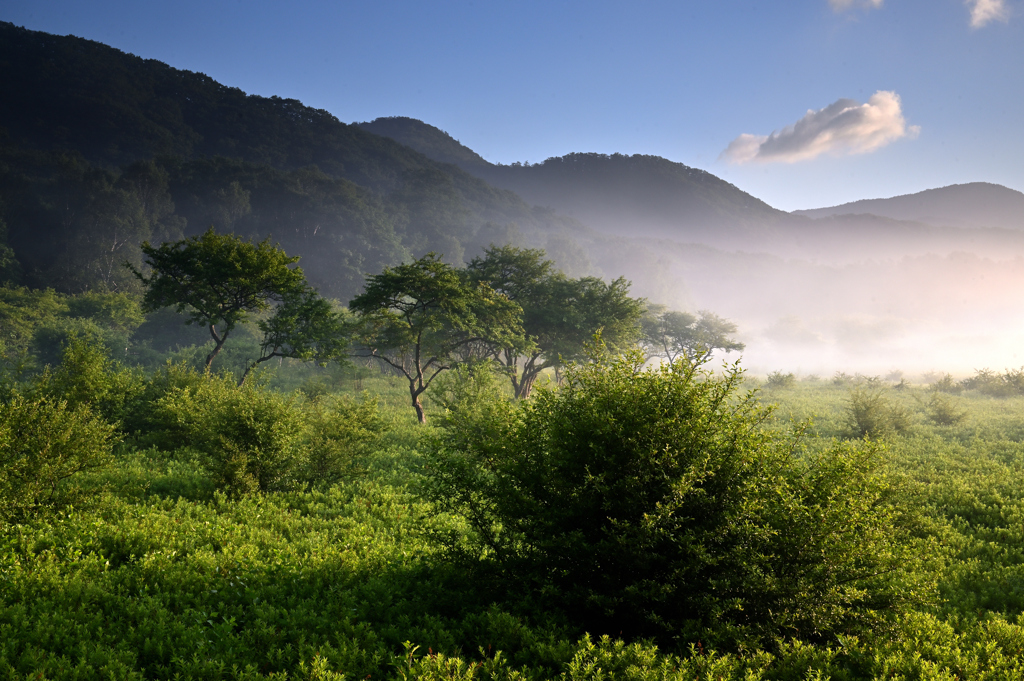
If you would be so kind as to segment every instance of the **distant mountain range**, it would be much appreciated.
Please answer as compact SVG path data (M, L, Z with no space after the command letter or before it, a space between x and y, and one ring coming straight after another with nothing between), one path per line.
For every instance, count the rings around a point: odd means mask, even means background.
M815 218L843 215L869 214L900 220L906 220L958 227L975 228L982 227L1024 230L1024 193L996 184L977 182L949 186L891 198L862 200L826 208L794 211L794 214Z

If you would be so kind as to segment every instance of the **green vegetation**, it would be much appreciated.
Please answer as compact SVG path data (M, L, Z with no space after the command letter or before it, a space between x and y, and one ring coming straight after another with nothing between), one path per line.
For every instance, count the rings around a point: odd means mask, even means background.
M75 337L66 343L61 364L42 370L29 348L21 378L8 376L2 406L3 528L0 534L0 669L5 677L61 679L122 678L332 679L343 678L598 679L1017 678L1021 673L1024 543L1020 520L1024 507L1024 396L998 397L967 387L955 398L925 387L850 376L841 381L791 381L769 393L748 392L741 373L712 374L690 362L643 370L641 355L591 352L592 360L562 368L562 385L542 384L529 399L515 400L500 366L463 362L440 378L424 404L440 416L424 427L412 417L403 380L376 371L359 379L375 398L353 392L356 368L322 368L287 358L239 388L235 377L172 363L148 372L111 359L103 343ZM866 440L851 438L858 390L904 413L904 426ZM103 307L57 296L37 296L39 315L19 315L25 333L72 308L102 326ZM934 396L949 400L956 418L943 423Z

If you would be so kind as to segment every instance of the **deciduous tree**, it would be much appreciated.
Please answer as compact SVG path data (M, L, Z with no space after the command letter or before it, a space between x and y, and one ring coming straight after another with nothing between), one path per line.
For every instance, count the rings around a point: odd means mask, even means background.
M146 287L144 310L151 311L170 306L188 314L188 322L208 327L215 344L206 359L207 371L223 346L230 332L256 312L262 311L303 289L306 282L300 268L289 268L299 258L287 256L280 248L270 245L269 240L253 243L229 234L218 235L211 229L202 235L153 247L145 242L142 249L151 272L148 277L134 267L128 266Z
M521 307L485 285L473 282L461 271L442 262L437 254L431 253L414 262L385 269L382 273L368 277L364 292L353 299L348 307L361 316L363 355L373 357L394 369L408 380L411 402L421 423L427 420L419 398L436 377L458 361L456 353L467 345L484 341L498 345L514 345L522 339Z

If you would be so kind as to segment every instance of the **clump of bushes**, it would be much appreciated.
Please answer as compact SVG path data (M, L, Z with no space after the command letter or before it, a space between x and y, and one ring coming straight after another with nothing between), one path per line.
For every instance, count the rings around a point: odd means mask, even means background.
M1019 369L1008 369L1003 375L989 369L976 370L975 375L959 382L963 389L974 390L989 396L1003 398L1024 395L1024 368Z
M254 380L238 387L231 376L205 375L190 368L169 366L152 380L147 392L151 398L146 442L166 451L189 450L194 451L219 488L237 495L334 484L359 473L363 457L382 429L375 401L320 397L312 399L278 393Z
M84 471L105 465L109 461L115 436L115 428L93 413L84 405L70 406L67 401L41 397L33 398L17 394L0 405L0 526L43 517L80 500L84 491L70 479Z
M599 356L591 364L569 367L560 390L540 390L530 401L478 400L450 410L429 465L431 498L440 509L461 514L473 529L469 535L452 535L447 544L451 556L503 589L510 599L540 600L560 610L566 619L590 633L650 637L674 644L701 641L706 645L742 646L791 636L820 641L889 622L920 591L906 586L912 579L906 516L884 477L877 474L877 449L869 443L837 445L818 455L797 456L796 436L781 435L762 426L771 411L740 389L742 375L735 369L719 377L687 361L645 370L641 354L616 358Z

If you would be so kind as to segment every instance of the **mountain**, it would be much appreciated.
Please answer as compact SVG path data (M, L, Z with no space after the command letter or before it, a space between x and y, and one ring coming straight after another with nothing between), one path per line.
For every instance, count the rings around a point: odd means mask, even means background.
M512 192L495 187L453 165L437 161L391 139L376 135L294 100L250 95L205 76L130 55L105 45L72 36L61 37L0 23L0 188L0 224L18 260L6 277L28 284L74 291L92 287L116 288L134 285L119 263L138 260L140 241L180 238L210 228L274 240L302 259L308 275L321 289L344 300L357 292L366 274L433 249L458 264L492 241L515 237L543 245L555 234L569 240L586 231L578 222L532 206Z
M983 227L1024 230L1024 193L996 184L977 182L950 186L884 199L862 200L826 208L794 211L794 214L815 218L842 215L869 214L901 220L909 220L941 225L970 228Z
M739 229L748 234L788 219L788 214L778 210L710 173L656 156L615 154L577 153L551 158L539 164L491 164L444 132L412 118L393 117L357 124L365 130L389 137L436 160L453 164L495 186L513 191L530 203L553 208L605 233L690 240L715 236L715 231Z

